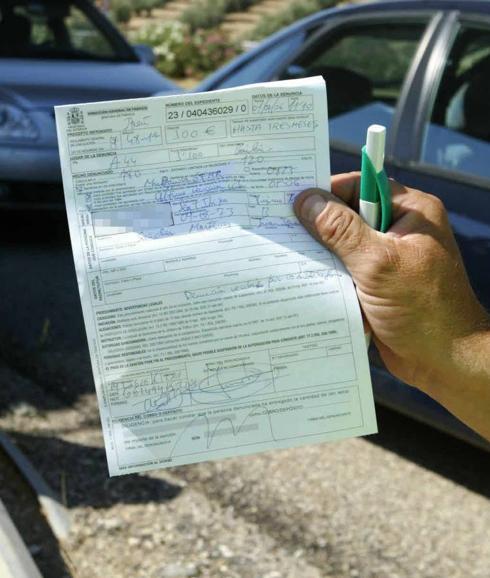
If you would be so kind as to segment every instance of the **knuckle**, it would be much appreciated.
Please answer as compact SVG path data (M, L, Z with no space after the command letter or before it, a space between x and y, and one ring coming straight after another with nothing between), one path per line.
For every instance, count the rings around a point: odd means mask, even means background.
M409 190L403 185L391 177L389 180L392 193L393 197L394 196L402 194L406 194Z
M438 197L434 195L427 193L426 197L431 209L440 214L445 213L445 207L441 199Z
M359 244L360 238L360 229L356 222L354 214L338 204L334 202L329 202L327 209L324 213L319 226L322 239L325 243L334 246L342 246L344 251L348 250L351 245L353 249Z
M373 279L379 279L391 278L399 273L403 267L403 257L397 246L392 243L382 245L377 245L369 260L370 266L370 273Z
M395 247L391 246L383 247L382 258L382 270L390 274L400 270L402 267L402 258L399 251Z

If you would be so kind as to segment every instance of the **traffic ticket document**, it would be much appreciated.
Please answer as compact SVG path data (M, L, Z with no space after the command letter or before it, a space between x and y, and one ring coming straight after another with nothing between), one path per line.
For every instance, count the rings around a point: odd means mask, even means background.
M220 91L56 107L56 118L67 211L77 277L101 417L110 476L375 433L376 422L365 341L359 306L352 280L340 262L306 233L293 214L292 201L301 190L314 186L330 189L330 174L326 87L321 77L244 86Z

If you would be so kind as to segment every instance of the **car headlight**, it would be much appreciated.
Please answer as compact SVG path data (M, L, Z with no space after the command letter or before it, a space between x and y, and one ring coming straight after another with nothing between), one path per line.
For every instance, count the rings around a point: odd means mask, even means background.
M31 141L36 140L39 136L38 130L33 122L25 112L15 106L4 103L0 103L0 140L17 141Z

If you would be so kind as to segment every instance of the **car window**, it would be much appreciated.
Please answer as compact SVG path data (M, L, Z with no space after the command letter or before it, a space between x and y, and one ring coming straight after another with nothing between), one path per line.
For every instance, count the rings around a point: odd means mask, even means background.
M11 0L0 7L0 57L11 57L77 59L96 58L94 59L119 59L120 55L103 32L82 8L70 2L35 0Z
M259 52L254 58L225 77L224 80L219 79L216 83L212 77L199 86L199 90L205 90L221 88L229 88L253 82L257 82L257 79L265 80L277 72L277 61L283 61L285 56L298 48L304 40L306 33L303 29L294 33L288 35L273 45Z
M390 20L386 22L342 26L319 38L290 64L280 78L321 75L326 79L330 123L329 123L330 135L335 140L358 146L364 142L367 127L374 123L384 124L389 130L405 76L411 63L420 40L426 27L427 20L403 21Z
M426 125L421 160L426 163L431 164L450 170L490 178L490 28L483 28L479 26L464 26L460 30L450 52L437 93L429 121Z

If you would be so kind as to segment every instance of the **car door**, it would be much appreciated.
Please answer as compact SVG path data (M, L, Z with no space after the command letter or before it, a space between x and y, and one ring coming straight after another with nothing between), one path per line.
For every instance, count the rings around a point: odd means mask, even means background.
M386 168L389 175L409 184L413 184L440 194L443 198L451 195L454 188L461 187L464 179L460 178L458 185L452 182L449 176L444 180L439 176L435 181L435 167L425 160L414 163L414 148L421 146L421 138L416 131L417 123L422 122L430 104L430 99L424 97L419 77L423 76L427 92L433 85L438 65L441 69L456 24L454 15L443 11L401 12L365 15L329 24L294 56L279 76L285 78L322 74L326 80L329 105L329 121L332 173L359 169L360 164L359 151L364 142L367 128L372 123L384 124L388 130ZM481 443L470 431L436 403L420 392L401 383L386 373L376 352L373 348L370 352L374 391L377 400L475 443ZM461 211L462 197L471 194L471 202L482 211L483 196L475 197L477 190L473 184L466 184L458 201L453 204L453 218L457 213L461 218L458 224L473 236L481 231L473 227L476 221L481 225L483 220L475 215L472 207L470 215ZM468 262L469 242L475 266L480 256L488 250L467 237L465 256ZM479 260L479 281L488 276L488 265Z
M282 79L321 75L326 79L329 115L329 128L331 148L331 164L333 173L358 170L360 166L360 151L365 141L368 126L375 123L385 125L388 130L386 168L391 175L395 170L392 164L393 153L391 133L399 115L398 104L414 62L418 61L437 32L442 20L442 13L438 11L378 11L374 10L352 16L329 19L324 27L318 32L293 56L275 78Z
M490 63L490 17L479 14L462 14L455 12L447 15L444 26L428 61L418 69L404 106L404 112L399 124L395 153L397 160L398 178L401 182L439 196L445 204L473 286L478 296L486 307L490 308Z

